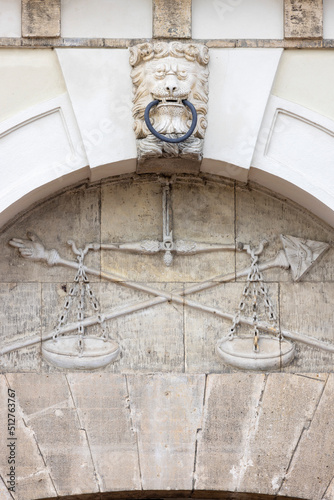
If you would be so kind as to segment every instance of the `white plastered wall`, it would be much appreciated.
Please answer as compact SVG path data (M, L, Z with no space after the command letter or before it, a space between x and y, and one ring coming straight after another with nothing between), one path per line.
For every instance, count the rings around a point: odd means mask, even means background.
M334 37L334 4L333 0L323 0L323 37L326 39L333 39Z
M0 0L0 37L21 37L21 0Z
M334 55L332 51L293 50L284 52L281 60L272 91L263 119L252 161L252 167L249 172L248 178L293 199L309 209L332 225L334 224L334 179L333 175L334 159L334 96L333 79Z
M192 5L192 36L196 39L283 39L283 0L213 0L209 1L199 0L193 0Z
M0 116L0 168L2 180L0 190L0 222L4 223L31 204L62 188L89 176L87 159L71 104L68 95L56 54L53 50L33 50L1 49L0 54L0 93L1 97Z
M88 0L62 0L61 5L61 32L63 37L102 38L150 38L152 35L152 0L108 0L100 0L96 1Z
M2 50L0 60L2 76L2 96L6 97L0 118L0 135L2 183L0 195L1 205L0 223L4 223L29 205L70 184L86 178L97 180L105 177L136 172L136 146L132 123L132 93L128 49L61 49L54 50ZM202 172L225 176L246 182L253 180L297 201L333 225L334 197L332 167L334 155L334 92L332 84L333 51L287 51L282 55L282 49L211 49L208 127L205 142Z

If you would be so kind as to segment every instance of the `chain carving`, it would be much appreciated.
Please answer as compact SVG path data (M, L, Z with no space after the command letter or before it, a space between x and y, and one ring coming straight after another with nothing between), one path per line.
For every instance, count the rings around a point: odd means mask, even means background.
M32 261L43 262L50 266L64 266L77 270L73 284L65 300L56 328L44 337L42 351L44 358L49 362L61 368L82 369L97 369L116 360L120 351L116 342L109 338L106 328L106 322L119 317L166 302L184 305L232 322L232 326L228 334L219 341L216 347L217 352L224 362L241 369L271 370L288 363L293 359L294 349L293 340L330 352L334 352L334 345L297 332L281 331L277 325L276 314L262 273L267 270L277 268L290 269L293 281L299 281L316 263L329 248L329 244L285 235L281 235L282 248L275 257L260 263L259 258L268 242L262 242L257 249L239 242L235 245L225 245L201 243L173 239L173 224L170 183L166 182L162 188L162 202L163 230L162 241L147 239L143 241L123 244L91 243L87 244L84 249L78 249L73 241L69 242L76 257L75 261L63 259L56 249L47 250L38 236L32 233L27 233L27 239L14 238L8 243L17 249L23 258ZM162 251L165 265L170 266L175 255L192 255L205 252L236 251L245 251L251 256L251 265L235 273L218 275L211 279L170 293L150 285L134 282L118 274L88 267L84 263L84 258L88 251L100 251L105 250L151 255ZM153 295L152 299L129 304L115 310L111 309L101 312L98 300L90 286L88 275L96 276L120 285ZM214 307L207 306L187 296L242 277L247 277L242 296L237 312L233 314ZM26 346L39 343L41 338L37 335L28 341L19 342L3 347L0 354L11 352ZM77 321L68 323L68 312L77 300ZM85 329L97 324L100 329L100 336L90 336L85 334ZM251 327L253 335L240 336L238 331L242 326ZM259 313L259 306L264 307L266 322L261 319ZM93 311L90 316L85 316L87 302Z

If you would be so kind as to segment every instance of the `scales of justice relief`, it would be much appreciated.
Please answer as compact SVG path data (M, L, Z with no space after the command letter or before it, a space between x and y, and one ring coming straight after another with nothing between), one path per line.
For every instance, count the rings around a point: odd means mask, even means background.
M276 267L290 270L293 281L299 281L316 263L328 248L329 244L290 236L280 235L282 248L274 258L261 262L261 255L268 242L263 240L257 247L246 244L229 245L211 244L173 239L170 182L166 181L162 188L163 241L146 240L124 244L89 243L82 249L78 248L72 240L68 242L77 260L64 260L55 249L47 250L37 235L28 232L28 239L14 238L8 243L17 249L24 259L45 263L51 266L65 266L75 270L74 281L67 295L56 327L42 339L42 355L47 362L59 368L78 370L92 370L102 368L113 362L119 357L120 347L110 336L107 330L107 323L113 319L166 302L175 302L232 322L231 327L216 344L216 353L224 363L237 369L265 371L281 368L291 362L296 355L293 340L334 353L334 346L301 333L279 330L276 315L262 272ZM162 252L164 265L172 266L174 256L195 255L202 253L231 251L246 252L250 257L250 266L235 273L219 275L209 280L170 293L151 286L133 282L118 274L95 269L85 265L84 260L88 252L96 252L102 250L151 255ZM97 276L122 286L145 292L154 297L124 306L120 308L101 311L99 302L89 283L89 275ZM188 299L187 295L209 289L242 277L247 277L237 312L233 314L220 309L204 305L193 299ZM0 350L2 354L41 342L39 335L7 346ZM68 322L68 313L76 308L78 321ZM98 326L94 335L88 333L93 324Z

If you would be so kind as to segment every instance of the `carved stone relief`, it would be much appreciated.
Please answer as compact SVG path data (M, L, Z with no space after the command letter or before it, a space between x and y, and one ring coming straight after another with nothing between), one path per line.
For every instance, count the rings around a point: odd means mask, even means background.
M99 241L76 244L74 240L84 241L85 234L70 234L71 222L62 220L63 236L60 232L53 236L58 248L47 249L43 241L38 212L31 218L27 238L22 232L23 226L15 225L3 234L2 241L17 249L16 261L24 260L28 266L41 266L46 291L48 268L71 269L72 282L61 286L64 291L54 307L45 291L43 301L45 329L42 336L35 331L28 332L21 338L5 338L1 343L1 357L10 365L9 355L37 346L36 356L43 355L45 370L50 364L58 369L81 370L105 369L114 366L120 371L145 365L151 371L150 357L153 349L158 369L169 370L179 362L178 370L205 370L205 357L215 371L238 369L263 371L284 369L302 360L299 345L327 354L327 371L334 352L334 339L330 330L325 336L286 327L279 304L277 287L282 280L303 285L315 272L316 282L329 280L333 266L331 239L332 231L318 223L295 207L269 197L277 213L283 206L288 216L280 225L256 218L265 239L251 238L236 226L238 219L230 208L234 186L208 179L147 177L105 185L130 219L137 219L138 230L128 242L115 239L119 222L102 198L102 224L108 224L114 236L108 241ZM226 212L234 225L235 237L225 236L225 242L211 243L210 234ZM178 228L178 218L197 202L199 219L196 228L185 225L183 233L174 235L174 228ZM213 206L211 225L201 223L201 204L205 202L208 213L215 191L221 194L221 206ZM144 261L151 263L157 274L150 280L139 278ZM152 198L160 198L160 211L147 217ZM245 265L235 267L229 256L246 256ZM86 263L90 254L112 255L111 260L94 259ZM150 230L152 217L158 221L162 236ZM247 200L247 191L238 190L238 201ZM63 254L67 235L73 236L67 242L72 254ZM174 266L181 281L177 285L173 278ZM186 275L185 260L195 274ZM54 321L48 320L47 312L52 306L53 313ZM141 203L137 216L130 208ZM271 277L268 281L269 273L279 272L279 279ZM209 273L208 261L213 264L214 276ZM292 232L294 224L295 235L276 233L282 231ZM306 361L304 371L315 368ZM175 339L166 337L170 327ZM201 196L194 197L194 191L201 189ZM266 199L266 194L259 193L259 201ZM154 284L160 272L163 281ZM148 333L144 318L148 318L150 326ZM116 262L123 263L122 275ZM122 289L128 290L131 294L123 295ZM184 315L183 326L178 314ZM102 283L89 281L102 278ZM247 219L248 213L238 215ZM185 360L179 357L184 350ZM333 300L333 292L326 300ZM0 268L5 273L5 263ZM112 288L104 288L108 282ZM96 188L96 197L101 196Z
M157 42L140 44L130 48L130 63L133 68L131 74L133 85L133 106L134 128L137 140L137 150L139 162L153 158L180 158L199 161L202 159L203 143L207 123L206 119L208 98L208 66L209 58L208 49L205 45L189 43L173 42ZM191 126L194 115L189 108L189 103L193 105L197 114L197 123L194 131L189 138L177 143L166 142L154 136L149 130L145 122L144 112L151 101L157 102L151 110L149 119L156 132L168 138L177 140L186 134Z

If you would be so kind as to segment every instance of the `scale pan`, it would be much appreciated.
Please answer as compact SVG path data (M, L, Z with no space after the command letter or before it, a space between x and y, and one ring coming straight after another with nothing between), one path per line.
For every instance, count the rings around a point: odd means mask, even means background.
M258 343L259 345L259 353L253 351L253 336L235 336L230 339L227 337L217 344L216 349L217 354L222 358L225 363L235 368L245 370L265 371L278 369L285 366L293 360L295 353L295 349L293 344L285 339L281 339L268 335L260 335Z
M80 357L78 342L78 335L73 336L68 336L60 337L56 340L51 339L42 343L42 354L45 360L56 367L77 370L93 370L107 366L119 356L120 348L116 342L109 340L105 341L104 339L96 337L83 337L83 351Z

